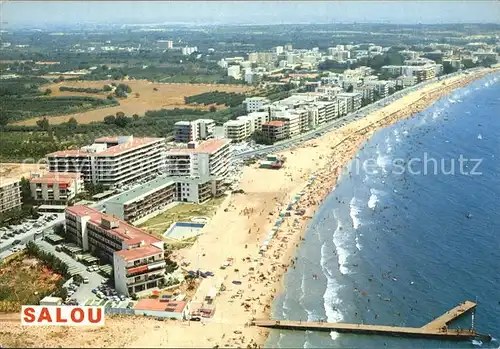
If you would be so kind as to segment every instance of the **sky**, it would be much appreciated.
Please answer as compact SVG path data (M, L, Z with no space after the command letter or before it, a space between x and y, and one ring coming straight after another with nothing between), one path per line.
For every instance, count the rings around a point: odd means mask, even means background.
M34 26L50 24L90 23L123 23L130 24L161 23L224 24L271 24L316 23L350 23L355 22L366 23L423 24L446 23L500 23L500 0L480 1L471 0L461 1L406 0L402 1L170 1L18 1L7 1L0 4L0 13L2 25L8 27L22 25Z

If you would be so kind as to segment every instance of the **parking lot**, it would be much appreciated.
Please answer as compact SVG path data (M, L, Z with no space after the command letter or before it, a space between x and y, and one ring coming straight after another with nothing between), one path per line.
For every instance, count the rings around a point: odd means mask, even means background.
M64 214L45 214L41 216L36 220L27 220L21 224L0 228L0 259L4 258L17 251L22 249L27 242L32 241L36 239L40 239L57 224L63 221Z
M76 260L66 253L61 251L57 251L55 246L45 241L38 241L37 245L44 250L53 254L66 263L70 269L72 273L81 275L80 276L87 280L74 290L70 298L77 300L79 304L85 303L87 299L96 297L92 290L102 285L104 281L103 280L107 281L107 278L101 276L95 268L91 271L89 270L93 269Z

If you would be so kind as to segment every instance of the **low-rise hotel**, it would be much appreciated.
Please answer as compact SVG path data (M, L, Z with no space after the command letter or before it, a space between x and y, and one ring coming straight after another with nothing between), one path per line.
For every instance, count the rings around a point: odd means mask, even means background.
M40 176L33 176L30 180L30 186L32 198L38 202L53 205L66 205L78 194L84 190L84 185L82 176L80 173L64 172L48 172Z
M203 179L179 177L168 177L164 176L157 178L138 187L116 196L106 202L106 213L117 218L124 220L130 223L136 223L150 218L161 212L174 202L185 202L202 203L215 196L222 195L224 191L223 180L219 178L209 178Z
M88 251L105 262L113 265L115 288L121 293L128 295L159 287L165 276L165 265L163 245L163 241L150 235L142 230L123 221L85 206L73 206L66 209L66 219L65 223L67 237L82 247L84 251Z

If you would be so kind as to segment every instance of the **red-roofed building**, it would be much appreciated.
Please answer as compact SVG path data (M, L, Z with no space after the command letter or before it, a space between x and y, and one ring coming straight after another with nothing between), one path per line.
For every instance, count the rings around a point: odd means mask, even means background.
M209 176L223 177L227 175L230 156L231 156L230 147L231 141L226 139L211 139L199 144L195 142L189 142L187 148L177 149L171 149L167 152L166 159L166 163L167 171L170 176L187 176L197 178L203 178Z
M163 171L165 167L165 144L163 138L135 138L131 135L121 137L104 137L96 139L94 144L82 148L78 150L68 150L55 152L47 155L50 172L74 172L82 174L84 181L96 184L100 183L106 187L117 187L144 178L153 176L157 173Z
M49 172L37 177L35 176L30 179L30 183L31 195L36 201L54 205L60 204L65 205L78 194L83 191L84 187L82 175L79 173L53 172Z
M137 315L141 315L158 316L168 318L175 318L179 320L185 319L189 309L187 301L167 301L165 302L160 299L140 299L134 307L135 312Z
M266 139L273 143L282 139L286 138L285 122L276 120L272 121L262 124L262 132Z
M131 294L158 287L159 281L164 278L165 266L163 246L163 241L130 224L86 206L74 206L66 208L66 232L68 237L84 249L101 258L104 262L113 264L115 287L118 291L124 294Z

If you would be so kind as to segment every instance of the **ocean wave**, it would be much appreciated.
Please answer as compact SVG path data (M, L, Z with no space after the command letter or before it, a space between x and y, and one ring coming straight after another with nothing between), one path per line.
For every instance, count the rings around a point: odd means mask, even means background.
M282 339L286 336L282 333L279 333L279 337L276 344L276 347L280 348L281 347L281 343Z
M392 160L392 158L386 154L379 154L377 157L376 162L377 166L382 169L383 173L387 173L387 167L391 164Z
M358 228L361 224L361 222L358 216L361 211L361 209L359 205L359 200L358 200L354 197L353 197L350 202L350 216L352 221L352 225L354 229L358 229Z
M337 227L333 235L333 239L332 240L335 246L337 258L339 272L344 275L348 274L349 270L346 266L348 257L350 254L346 247L346 243L348 238L344 229L340 221L334 212L334 216L337 221ZM321 251L321 266L326 265L331 254L326 248L326 244L323 244ZM326 268L327 272L330 271ZM331 277L332 273L329 274Z
M355 241L356 242L355 245L359 252L360 251L362 250L362 246L359 241L359 236L357 235L356 234Z
M374 193L372 192L368 201L367 205L370 209L374 210L375 209L377 204L379 201L379 200L378 196Z
M324 309L328 322L341 322L344 318L342 314L339 309L342 301L339 297L339 292L342 286L332 277L327 276L327 286L323 298L324 301L323 304ZM332 331L330 334L333 341L338 338L338 333Z

